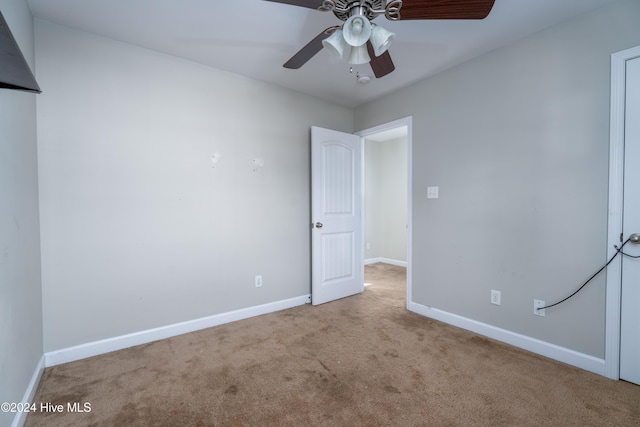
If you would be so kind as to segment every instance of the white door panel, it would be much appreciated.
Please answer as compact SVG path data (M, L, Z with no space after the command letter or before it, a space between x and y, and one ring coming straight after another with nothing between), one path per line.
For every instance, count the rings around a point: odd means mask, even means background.
M316 305L362 292L363 288L362 237L361 150L361 142L359 136L316 127L312 127L312 265L312 303Z
M625 134L623 224L623 233L625 241L632 233L640 233L640 57L627 61L626 68ZM623 256L622 267L621 314L620 357L620 378L640 385L640 259ZM640 255L640 245L628 243L624 246L624 252L635 256Z

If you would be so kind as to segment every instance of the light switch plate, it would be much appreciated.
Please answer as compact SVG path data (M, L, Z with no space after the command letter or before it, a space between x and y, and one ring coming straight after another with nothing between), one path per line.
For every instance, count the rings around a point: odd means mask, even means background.
M435 186L431 186L433 187L427 187L427 198L430 199L435 199L439 198L439 187Z

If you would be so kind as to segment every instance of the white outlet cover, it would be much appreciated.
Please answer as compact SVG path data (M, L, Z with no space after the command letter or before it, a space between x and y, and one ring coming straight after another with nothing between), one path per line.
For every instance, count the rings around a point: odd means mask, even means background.
M533 310L534 315L541 316L539 317L544 317L546 316L545 309L539 310L537 309L540 307L544 307L545 305L545 301L539 300L534 300L534 312Z
M491 290L491 294L490 299L491 304L497 305L501 305L501 292L496 290Z

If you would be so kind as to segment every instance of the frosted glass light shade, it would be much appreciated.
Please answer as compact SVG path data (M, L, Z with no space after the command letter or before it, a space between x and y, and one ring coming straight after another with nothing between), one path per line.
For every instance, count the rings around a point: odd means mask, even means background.
M378 56L382 55L391 45L394 38L395 38L395 34L377 25L373 27L370 40L373 46L375 55Z
M323 47L329 51L333 55L339 58L342 58L347 44L343 36L343 32L340 28L332 33L328 38L324 39L322 42Z
M368 53L366 46L357 46L351 48L351 51L349 59L349 63L355 65L364 64L369 63L371 59Z
M355 15L346 20L343 26L343 35L346 42L351 46L362 46L368 41L371 35L372 27L370 22L365 16Z

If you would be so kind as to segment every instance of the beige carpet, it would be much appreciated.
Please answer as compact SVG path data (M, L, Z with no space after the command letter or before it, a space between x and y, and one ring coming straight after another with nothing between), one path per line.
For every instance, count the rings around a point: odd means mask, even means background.
M64 413L33 413L28 417L26 426L477 426L640 426L640 387L624 382L610 380L405 311L405 269L378 263L365 269L368 285L363 294L315 307L303 306L47 369L34 401L65 405ZM67 404L90 402L90 413L68 413Z

